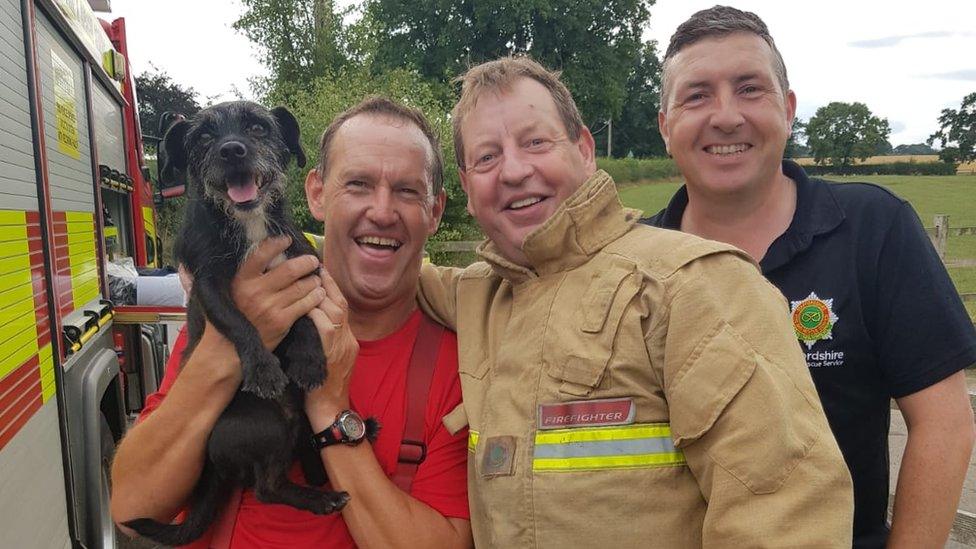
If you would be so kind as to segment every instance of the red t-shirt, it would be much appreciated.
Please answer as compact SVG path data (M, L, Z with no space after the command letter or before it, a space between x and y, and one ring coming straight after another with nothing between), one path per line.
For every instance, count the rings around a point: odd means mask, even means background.
M431 384L425 417L426 459L416 470L410 494L447 517L469 519L466 484L467 428L452 436L443 425L442 418L462 402L457 369L457 342L454 332L444 331ZM372 447L379 463L389 477L393 475L405 423L406 389L406 373L422 314L418 309L396 332L378 341L359 341L360 350L350 384L351 408L364 417L373 416L382 424L379 435ZM265 504L257 501L252 491L248 490L243 494L231 543L232 548L348 548L356 547L339 512L321 517L283 504ZM176 341L159 391L147 397L140 420L159 406L176 379L187 339L185 329ZM189 547L207 547L209 533ZM290 472L293 479L302 479L297 462Z

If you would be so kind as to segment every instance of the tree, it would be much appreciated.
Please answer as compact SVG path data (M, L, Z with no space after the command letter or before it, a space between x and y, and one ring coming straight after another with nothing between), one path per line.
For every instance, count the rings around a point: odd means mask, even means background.
M343 67L348 61L342 15L335 12L333 0L241 0L244 8L244 13L233 25L235 29L241 32L260 48L262 60L271 74L269 81L264 83L266 94L280 95L282 87L303 84Z
M784 157L789 158L797 158L809 156L810 152L809 147L805 145L805 132L806 126L799 117L795 117L793 121L791 132L784 152Z
M935 141L939 141L942 150L939 154L941 161L953 163L962 163L976 161L976 91L964 97L958 110L948 108L943 110L939 118L940 129L929 137L927 144L932 145Z
M661 67L656 51L656 42L650 41L642 44L626 82L624 102L620 116L613 121L613 155L617 157L634 156L640 157L661 156L666 155L665 146L657 122L661 77Z
M899 145L893 148L892 153L894 155L933 155L938 154L938 151L923 143L919 143L915 144L907 144Z
M818 109L806 126L807 143L814 155L816 163L822 164L828 159L832 165L847 166L855 159L863 160L872 155L885 144L890 133L890 127L887 120L874 116L866 105L858 102L853 103L834 102Z
M168 111L179 112L189 116L194 114L201 109L197 99L197 92L191 87L185 87L173 81L167 73L152 66L152 71L146 71L136 76L135 80L141 131L144 136L153 136L161 138L159 127L159 119L161 114ZM154 151L156 144L155 140L149 139L146 144Z
M470 65L514 53L527 53L546 66L563 72L563 80L574 96L584 118L590 124L620 116L624 103L628 77L641 53L641 34L649 19L649 9L654 0L525 0L518 2L503 0L372 0L367 4L365 21L374 26L376 45L375 62L379 68L409 68L434 81L444 82L464 72Z

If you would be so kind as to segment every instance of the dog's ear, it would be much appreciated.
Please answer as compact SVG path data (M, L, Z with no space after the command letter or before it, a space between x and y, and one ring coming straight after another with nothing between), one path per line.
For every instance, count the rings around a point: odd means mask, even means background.
M159 145L158 155L159 165L158 163L159 179L162 186L169 186L181 184L187 165L187 157L185 143L186 134L189 124L186 120L179 120L170 126Z
M297 121L287 108L280 106L275 108L271 112L275 117L281 132L282 137L290 152L295 156L297 165L303 168L306 164L306 157L300 142L300 130Z

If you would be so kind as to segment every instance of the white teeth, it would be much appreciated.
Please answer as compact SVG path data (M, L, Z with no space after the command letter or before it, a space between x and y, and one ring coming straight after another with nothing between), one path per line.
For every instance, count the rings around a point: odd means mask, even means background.
M745 151L752 146L744 143L738 143L740 144L728 145L717 145L706 147L705 151L710 154L727 155Z
M394 239L374 236L364 236L356 239L356 243L398 248L399 248L401 244L400 242Z
M513 202L509 207L511 209L518 209L533 205L537 203L542 201L542 197L530 197Z

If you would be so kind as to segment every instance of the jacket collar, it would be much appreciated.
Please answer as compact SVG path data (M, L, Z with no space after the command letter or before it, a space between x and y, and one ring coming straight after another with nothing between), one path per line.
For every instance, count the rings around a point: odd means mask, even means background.
M626 233L637 222L640 211L623 207L619 200L614 180L603 170L597 172L586 181L565 201L549 219L525 238L522 249L529 261L529 266L520 266L506 259L493 241L487 240L478 247L477 252L493 269L499 276L516 282L577 267L597 253L606 245Z
M810 179L802 168L793 161L784 159L782 163L783 174L795 182L797 190L797 202L794 216L787 230L771 244L760 264L765 274L787 263L795 256L809 248L815 236L831 232L843 222L845 215L829 185L818 179ZM680 230L681 220L689 199L686 187L682 186L674 195L665 209L660 214L659 227Z

